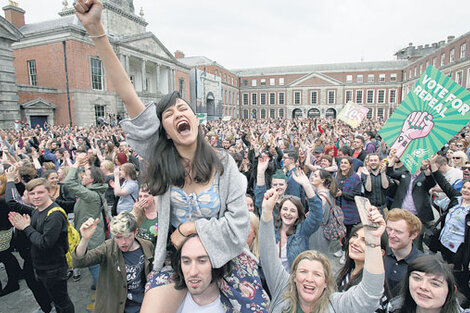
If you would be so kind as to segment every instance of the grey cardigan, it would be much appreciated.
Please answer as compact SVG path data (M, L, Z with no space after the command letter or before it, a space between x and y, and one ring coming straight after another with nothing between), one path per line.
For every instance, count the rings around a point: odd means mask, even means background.
M272 296L271 303L270 312L275 313L282 313L288 304L288 300L284 299L284 292L288 286L289 282L289 275L284 268L277 253L277 248L275 240L273 221L268 222L260 221L259 237L260 259L267 283ZM379 305L379 301L383 294L384 274L372 274L364 270L362 281L357 285L352 287L345 292L336 292L331 295L329 305L324 313L359 312L363 313L374 312Z
M214 268L219 268L244 251L249 251L246 242L250 228L249 217L245 195L247 184L245 176L240 173L233 158L228 153L223 153L221 159L224 170L223 175L219 175L219 191L221 207L218 218L200 219L195 222L197 232L208 254ZM129 144L147 161L152 155L150 148L151 143L155 142L160 122L156 114L156 104L151 104L140 114L136 118L121 120L121 126L127 134L126 138ZM163 266L166 256L166 248L170 223L170 189L162 195L158 196L158 221L159 231L156 245L154 263L154 270L159 271Z

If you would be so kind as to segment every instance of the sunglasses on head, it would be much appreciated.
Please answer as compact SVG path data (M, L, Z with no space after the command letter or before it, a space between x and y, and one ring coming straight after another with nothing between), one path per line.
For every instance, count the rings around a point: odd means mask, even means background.
M470 167L461 167L462 171L469 170L470 170Z
M461 159L461 157L452 157L452 159Z

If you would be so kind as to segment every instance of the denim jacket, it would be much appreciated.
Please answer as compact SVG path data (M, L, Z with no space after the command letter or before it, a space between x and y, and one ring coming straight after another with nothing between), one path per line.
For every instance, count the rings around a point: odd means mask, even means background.
M287 249L287 258L290 266L296 257L302 252L308 249L309 239L312 234L317 231L321 224L323 216L323 212L322 203L321 199L316 195L311 198L308 198L308 202L310 210L308 215L306 219L301 224L297 225L296 232L293 234L288 236L286 245ZM279 227L276 227L275 232L276 243L279 244L281 237Z

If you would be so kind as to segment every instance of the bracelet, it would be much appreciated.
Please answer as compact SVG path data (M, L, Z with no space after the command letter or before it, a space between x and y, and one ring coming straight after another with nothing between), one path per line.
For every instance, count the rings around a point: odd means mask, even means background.
M380 243L378 244L373 243L366 241L365 240L365 245L372 248L380 247Z
M100 35L94 35L96 36L90 35L88 35L88 37L94 39L104 37L108 35L105 33L104 33Z
M180 235L187 238L188 236L183 234L180 229L180 226L183 224L180 224L177 228L178 231Z

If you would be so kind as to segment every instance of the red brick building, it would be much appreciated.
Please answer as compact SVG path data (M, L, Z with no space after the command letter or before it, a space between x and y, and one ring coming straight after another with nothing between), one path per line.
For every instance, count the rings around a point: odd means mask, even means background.
M12 45L18 90L19 102L22 118L34 125L44 123L85 125L94 124L98 117L106 117L110 114L123 117L126 115L123 103L116 93L106 74L92 42L76 17L72 8L64 8L59 19L32 24L25 24L24 11L11 5L4 8L6 18L16 26L24 37ZM103 16L107 16L103 23L111 43L141 98L145 101L157 101L165 94L172 90L179 90L185 98L189 98L189 77L190 67L178 62L154 34L146 31L147 22L140 16L134 14L132 2L109 0L103 2L104 8Z

